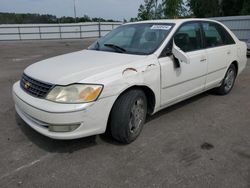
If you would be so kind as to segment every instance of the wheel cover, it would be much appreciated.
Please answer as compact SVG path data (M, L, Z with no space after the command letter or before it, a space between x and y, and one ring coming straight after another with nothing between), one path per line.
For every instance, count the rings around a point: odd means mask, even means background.
M227 74L225 78L224 85L226 91L229 91L233 86L235 78L235 74L233 69L230 69L227 73Z
M129 126L130 130L131 133L134 134L138 133L139 130L140 132L140 129L144 122L145 116L145 107L144 100L142 98L138 98L133 105L131 109L130 116Z

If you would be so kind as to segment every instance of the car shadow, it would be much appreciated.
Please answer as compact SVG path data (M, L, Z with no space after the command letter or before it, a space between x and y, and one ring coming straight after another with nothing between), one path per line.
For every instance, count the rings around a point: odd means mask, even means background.
M28 139L40 148L49 152L54 153L72 153L78 150L81 150L87 148L92 147L98 144L96 138L99 137L103 141L110 144L118 146L125 146L126 144L119 143L119 142L115 140L111 137L110 129L109 125L107 128L107 132L98 136L92 136L84 138L71 140L55 140L42 135L34 130L30 127L20 118L18 114L16 114L16 121L19 126L24 134L28 137ZM160 117L168 113L170 113L194 102L209 95L211 95L209 91L204 93L203 93L183 101L176 104L160 111L153 115L147 117L146 122L147 123Z
M155 119L159 118L159 117L176 110L199 100L207 96L211 95L215 95L212 91L208 91L203 93L202 93L190 98L175 104L164 109L163 109L151 116L148 116L146 122L147 123Z
M166 108L158 112L153 115L148 115L145 124L146 124L153 120L154 120L166 114L171 113L171 112L179 109L183 107L199 100L207 96L211 95L215 95L212 90L200 94L185 100L176 104ZM113 139L112 140L110 128L108 125L107 129L107 133L100 135L100 138L104 141L111 144L121 146L127 145L125 144L119 143L119 142Z

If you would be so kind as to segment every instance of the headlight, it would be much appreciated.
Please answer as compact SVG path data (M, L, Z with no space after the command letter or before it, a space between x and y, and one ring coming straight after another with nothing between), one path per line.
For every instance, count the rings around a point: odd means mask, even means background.
M99 96L103 88L103 86L101 85L94 85L76 84L72 84L74 85L64 86L55 86L49 93L46 98L48 100L61 103L82 103L95 101Z

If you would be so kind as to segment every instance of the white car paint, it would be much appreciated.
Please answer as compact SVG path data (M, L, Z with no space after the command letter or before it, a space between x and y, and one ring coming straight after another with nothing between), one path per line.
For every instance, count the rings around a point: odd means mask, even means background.
M162 106L174 103L176 100L181 99L194 93L198 93L204 89L205 80L207 68L207 64L204 62L201 63L200 60L206 55L205 50L198 50L200 51L189 52L185 54L189 57L190 64L184 63L181 64L181 69L177 69L173 66L173 62L172 57L164 57L159 59L161 67L162 82L161 89L161 106Z
M20 86L20 82L15 83L13 87L13 94L16 110L23 120L34 129L44 135L56 139L72 139L104 133L106 129L109 115L113 105L120 94L129 88L135 86L141 86L149 88L154 94L155 98L155 104L151 115L166 107L212 88L219 86L228 68L232 62L236 61L238 65L238 74L240 74L246 65L246 44L239 41L231 31L226 28L234 40L236 44L206 49L185 53L184 55L190 62L181 62L181 67L177 69L173 66L173 56L160 57L163 50L181 24L190 21L209 21L219 23L215 21L199 19L185 19L183 20L170 20L146 21L141 23L174 23L175 25L165 40L153 54L149 55L132 55L100 51L84 50L48 59L34 64L25 69L24 73L33 78L41 81L59 85L68 85L74 83L81 83L102 84L104 88L97 101L89 103L75 104L62 104L34 97L25 92ZM78 122L81 126L77 129L71 132L58 133L49 131L46 126L53 124L74 124Z

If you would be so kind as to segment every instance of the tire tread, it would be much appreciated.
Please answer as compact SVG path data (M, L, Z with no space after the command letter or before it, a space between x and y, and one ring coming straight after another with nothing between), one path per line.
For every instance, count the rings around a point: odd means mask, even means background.
M143 91L138 89L134 89L126 92L119 97L115 103L111 111L111 122L110 120L111 128L111 134L114 139L120 142L128 144L129 143L135 140L138 135L134 138L131 138L126 131L127 129L129 119L130 111L127 109L130 109L133 104L133 103L136 98L137 97L141 95L145 99L145 103L147 102L146 97Z

